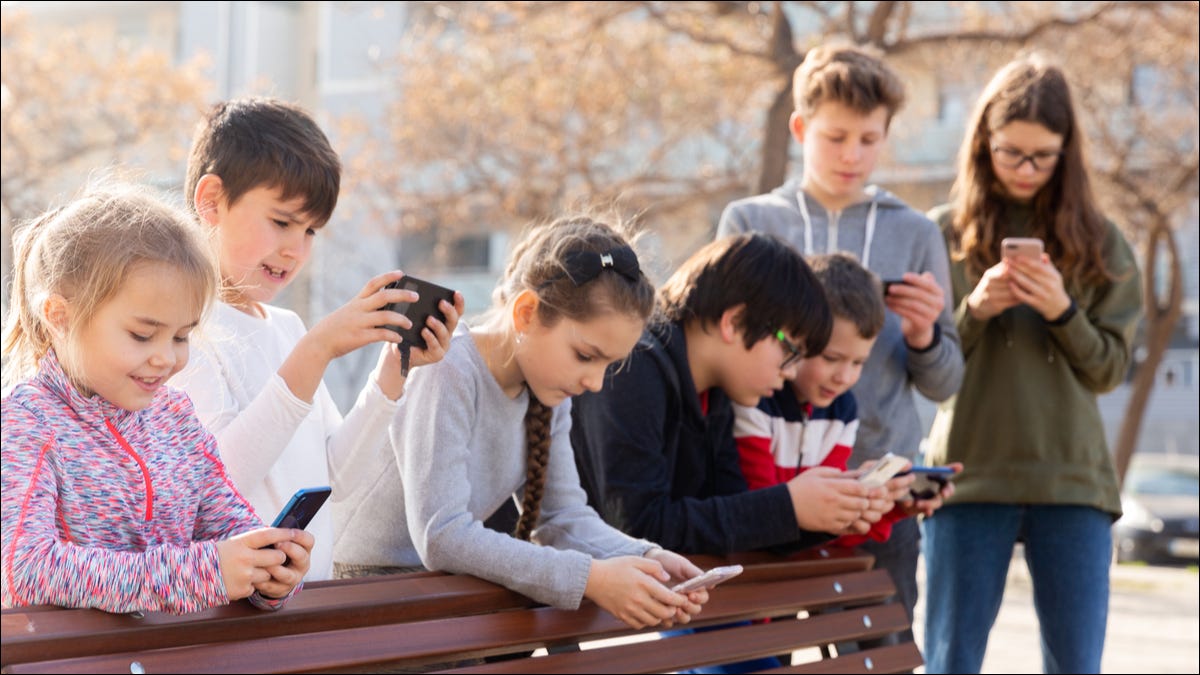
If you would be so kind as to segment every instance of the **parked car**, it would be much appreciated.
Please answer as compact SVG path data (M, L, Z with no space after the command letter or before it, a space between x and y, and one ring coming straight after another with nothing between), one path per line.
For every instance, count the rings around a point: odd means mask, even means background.
M1125 479L1122 495L1123 516L1115 523L1113 531L1115 554L1117 562L1142 561L1154 563L1173 562L1195 562L1200 559L1200 458L1159 455L1135 455Z

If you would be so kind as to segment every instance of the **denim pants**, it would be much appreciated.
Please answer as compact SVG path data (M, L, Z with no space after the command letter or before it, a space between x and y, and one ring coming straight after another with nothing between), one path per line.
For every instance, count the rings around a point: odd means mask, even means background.
M925 660L927 673L979 673L989 635L999 611L1015 542L1023 541L1039 624L1045 673L1099 673L1105 636L1109 599L1109 570L1112 552L1111 515L1093 507L1066 505L975 504L946 505L924 522L924 551L926 566Z

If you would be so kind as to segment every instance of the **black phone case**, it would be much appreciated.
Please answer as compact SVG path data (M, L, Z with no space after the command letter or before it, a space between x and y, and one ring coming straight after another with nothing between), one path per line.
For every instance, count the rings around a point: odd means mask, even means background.
M415 277L407 276L388 285L387 288L396 288L418 292L419 299L412 303L405 302L391 303L384 309L403 314L412 321L412 329L405 329L392 325L385 326L399 333L403 339L401 346L406 345L420 349L426 348L426 342L421 333L430 315L445 323L446 317L438 308L439 301L445 298L452 306L454 302L454 291Z

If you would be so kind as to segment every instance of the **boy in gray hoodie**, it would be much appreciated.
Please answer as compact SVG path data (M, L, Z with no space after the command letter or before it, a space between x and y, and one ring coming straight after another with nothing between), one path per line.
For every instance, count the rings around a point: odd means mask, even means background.
M963 357L946 293L950 285L947 254L942 236L932 221L883 189L866 183L886 143L889 123L905 99L902 82L872 51L850 45L827 45L810 50L794 76L795 110L790 119L790 131L803 148L804 171L800 181L792 180L770 193L731 202L722 213L717 238L753 230L782 237L806 255L838 251L849 251L883 280L904 282L888 285L885 301L890 311L854 391L860 406L861 425L849 464L851 468L889 452L914 459L924 432L913 399L913 388L933 401L943 401L957 392L963 373ZM916 570L921 535L913 518L898 523L886 542L869 542L861 547L876 556L876 566L888 569L911 621L917 597Z

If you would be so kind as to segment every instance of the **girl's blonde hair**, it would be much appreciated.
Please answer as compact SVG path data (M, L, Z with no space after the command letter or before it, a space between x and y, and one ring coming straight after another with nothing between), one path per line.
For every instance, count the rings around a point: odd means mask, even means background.
M576 216L532 226L514 249L504 276L493 295L497 305L506 306L525 290L532 290L538 297L537 319L544 326L552 326L564 317L576 321L587 321L607 312L629 313L646 322L654 311L655 289L642 270L627 235L628 226L622 223L612 226L587 216ZM530 393L529 405L525 418L527 457L527 472L520 517L513 535L528 541L540 515L540 502L544 491L549 454L551 409Z
M214 297L220 278L211 244L201 229L183 210L167 205L144 189L128 185L112 184L93 188L65 206L49 211L16 231L13 237L13 274L10 311L6 319L2 341L4 390L32 376L52 345L52 334L41 309L48 296L59 293L72 305L64 343L58 355L68 376L73 378L69 365L84 346L74 343L80 331L120 289L130 274L142 265L152 263L164 264L180 273L185 285L178 290L203 314Z

